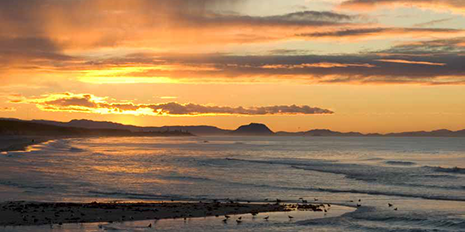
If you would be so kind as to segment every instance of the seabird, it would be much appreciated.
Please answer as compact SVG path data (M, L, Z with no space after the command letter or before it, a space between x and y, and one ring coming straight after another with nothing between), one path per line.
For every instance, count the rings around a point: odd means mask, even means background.
M263 219L267 220L269 219L269 216L268 216Z
M243 222L240 220L236 220L237 224L239 224Z
M288 215L289 220L290 219L293 219L295 217Z
M361 204L358 204L355 206L360 207L361 207Z
M393 209L396 211L399 209L397 208Z
M228 219L227 218L222 220L224 222L222 223L227 223Z
M149 223L148 228L152 228L152 224L150 224Z
M388 207L392 207L393 205L394 204L388 203Z
M225 218L228 219L231 217L227 215L226 216L225 214Z

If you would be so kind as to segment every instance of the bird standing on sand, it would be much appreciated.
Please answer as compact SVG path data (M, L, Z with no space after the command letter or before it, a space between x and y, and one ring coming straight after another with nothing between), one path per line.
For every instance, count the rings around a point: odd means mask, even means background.
M269 216L268 216L263 219L267 220L269 219Z
M288 218L291 220L295 217L288 215Z
M392 207L393 205L394 204L388 203L388 207Z
M227 215L226 216L225 214L225 218L228 219L231 217Z
M239 224L243 222L240 220L236 220L237 224Z
M222 219L223 223L227 223L228 219L223 219L223 221Z
M393 209L396 211L399 209L397 208Z
M152 224L150 224L149 223L148 228L152 228Z

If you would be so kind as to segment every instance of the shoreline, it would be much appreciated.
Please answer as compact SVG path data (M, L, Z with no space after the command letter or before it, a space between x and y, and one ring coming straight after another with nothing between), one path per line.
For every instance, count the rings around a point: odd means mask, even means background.
M188 136L166 135L155 135L137 134L132 135L97 135L93 136L89 135L85 136L28 136L4 135L0 135L0 153L5 152L26 151L28 147L39 144L47 142L53 140L61 139L82 138L88 138L111 137L186 137ZM191 137L196 135L190 135Z
M26 151L28 147L39 144L47 142L54 139L58 139L60 138L55 138L43 136L0 136L0 140L1 144L0 148L0 152Z
M191 218L213 216L219 217L220 216L242 214L255 214L269 212L282 212L298 210L301 211L323 211L325 206L322 204L307 204L304 206L296 204L280 204L274 203L262 204L223 202L216 201L212 202L198 203L181 202L157 203L99 203L95 202L89 203L51 203L29 202L19 201L21 202L6 202L0 203L0 226L32 226L74 223L117 222L151 220L185 218Z

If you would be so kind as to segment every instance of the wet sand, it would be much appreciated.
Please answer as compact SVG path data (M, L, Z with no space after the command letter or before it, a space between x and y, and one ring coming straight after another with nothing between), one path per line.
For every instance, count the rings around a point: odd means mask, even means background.
M116 222L146 220L153 220L175 218L187 218L213 216L219 216L239 214L256 214L264 212L288 211L295 210L318 211L324 210L324 206L307 204L306 206L299 206L296 204L253 204L212 202L208 203L133 203L48 203L26 202L6 202L0 204L0 226L14 226L37 225L76 223L103 222L111 223Z
M37 144L39 144L50 140L53 139L49 137L27 136L0 136L0 152L16 151L20 151L25 150L30 146Z

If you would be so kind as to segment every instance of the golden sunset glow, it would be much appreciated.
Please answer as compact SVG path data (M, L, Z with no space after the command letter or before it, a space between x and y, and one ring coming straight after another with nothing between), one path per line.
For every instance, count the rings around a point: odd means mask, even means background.
M243 123L262 122L277 130L293 131L325 128L343 131L382 132L415 130L464 129L465 123L465 4L460 1L398 0L294 0L284 1L270 0L72 0L33 0L23 1L5 0L0 3L0 117L27 119L50 119L64 121L79 118L152 126L173 125L211 125L231 129Z

